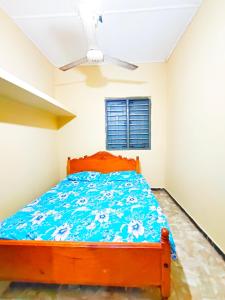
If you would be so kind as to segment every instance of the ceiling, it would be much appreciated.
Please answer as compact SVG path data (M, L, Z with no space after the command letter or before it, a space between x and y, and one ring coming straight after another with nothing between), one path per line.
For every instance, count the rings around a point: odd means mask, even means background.
M166 60L170 55L179 39L185 30L201 4L201 0L103 0L101 8L103 15L103 24L99 24L97 31L98 44L105 54L132 62L136 63L147 62L161 62ZM80 0L0 0L0 6L15 22L49 60L54 65L58 67L85 56L88 47L81 20L77 8Z

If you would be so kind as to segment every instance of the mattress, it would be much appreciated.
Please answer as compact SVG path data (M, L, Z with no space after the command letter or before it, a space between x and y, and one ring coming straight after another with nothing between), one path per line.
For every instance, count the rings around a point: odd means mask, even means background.
M70 241L97 242L160 242L161 230L164 227L170 231L170 241L172 258L176 258L175 246L168 222L159 205L148 184L142 175L138 174L134 171L123 171L106 174L102 174L97 172L82 172L70 175L60 182L47 192L24 207L13 215L3 221L0 225L0 239L27 240Z

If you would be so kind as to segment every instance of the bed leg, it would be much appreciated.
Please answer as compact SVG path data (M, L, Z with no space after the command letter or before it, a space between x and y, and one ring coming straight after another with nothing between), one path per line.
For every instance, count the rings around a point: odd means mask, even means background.
M70 157L68 157L67 162L67 175L70 175L70 162L71 164L70 159L71 161Z
M162 276L161 287L161 291L162 299L168 299L168 298L170 295L170 279L171 259L170 248L169 237L169 233L167 229L165 228L163 228L161 232L161 237L162 253L162 257L161 264L162 262L161 268Z

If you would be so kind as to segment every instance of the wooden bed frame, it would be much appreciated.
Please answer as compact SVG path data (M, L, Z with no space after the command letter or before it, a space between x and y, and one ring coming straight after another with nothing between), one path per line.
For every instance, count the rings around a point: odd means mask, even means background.
M91 156L87 156L87 155L81 158L76 159L70 159L70 157L68 157L67 164L67 175L78 172L85 171L98 171L103 173L107 173L115 171L133 170L137 172L138 173L140 173L140 165L139 158L137 155L136 160L134 159L123 158L122 156L115 156L108 152L102 151Z
M167 299L170 294L170 277L171 259L169 239L169 233L167 229L163 228L161 234L161 243L134 243L104 242L75 242L8 240L0 240L0 280L19 281L47 283L62 284L98 285L111 286L138 287L157 286L161 288L162 299ZM122 170L133 170L140 171L139 159L129 159L115 156L106 152L99 152L94 155L76 159L68 159L67 168L68 174L85 170L107 172Z

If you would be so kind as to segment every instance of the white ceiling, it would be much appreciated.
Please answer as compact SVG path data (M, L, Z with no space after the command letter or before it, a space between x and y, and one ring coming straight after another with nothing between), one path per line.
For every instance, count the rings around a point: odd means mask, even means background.
M158 62L165 61L169 56L173 50L177 42L187 27L200 5L202 0L103 0L101 12L103 12L103 24L100 23L97 32L98 44L105 54L132 62L138 63L145 62ZM87 41L83 29L80 17L78 15L77 7L79 0L0 0L0 6L16 23L50 61L53 64L58 67L85 56L88 48Z

